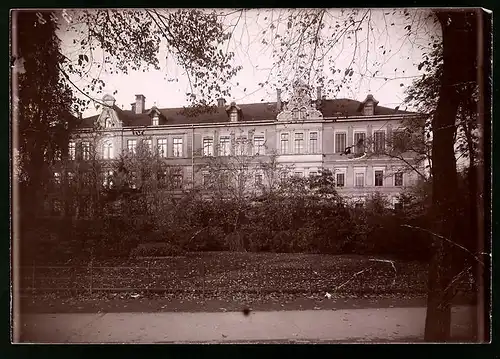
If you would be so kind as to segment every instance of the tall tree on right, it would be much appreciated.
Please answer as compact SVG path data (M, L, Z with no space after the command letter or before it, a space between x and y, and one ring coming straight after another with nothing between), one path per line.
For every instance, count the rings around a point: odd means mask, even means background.
M451 292L446 290L452 279L452 271L456 260L463 257L457 254L461 249L455 245L461 241L456 219L458 184L455 155L455 125L461 100L461 87L475 83L479 91L479 119L483 118L485 106L481 106L485 89L481 82L485 70L483 56L483 44L487 43L481 35L485 26L489 26L487 21L482 20L482 10L447 10L443 11L437 10L435 13L442 29L443 63L436 109L432 119L433 140L432 145L432 182L432 209L434 220L434 254L429 271L427 312L425 334L425 341L446 341L450 339L451 319ZM478 242L482 240L478 234Z

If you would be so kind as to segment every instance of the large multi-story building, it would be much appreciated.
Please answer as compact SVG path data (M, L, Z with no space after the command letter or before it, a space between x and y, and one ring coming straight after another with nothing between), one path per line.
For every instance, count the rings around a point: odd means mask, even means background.
M216 110L192 117L185 114L181 108L158 109L154 106L147 109L144 95L137 95L129 110L120 109L111 95L105 95L102 101L106 104L99 115L83 119L81 128L69 147L69 160L77 157L79 148L82 152L79 156L84 159L88 156L89 136L98 134L97 152L103 160L117 158L122 151L133 152L142 139L171 165L178 166L183 182L190 185L203 183L204 177L203 169L208 157L246 155L264 161L272 155L280 163L289 167L294 175L305 176L317 173L320 168L329 169L334 173L335 182L340 194L359 200L376 191L388 195L393 201L403 187L411 185L417 179L417 174L407 170L405 162L411 161L411 153L404 161L388 154L387 148L394 133L403 129L405 121L419 120L418 114L382 107L370 93L363 102L346 99L325 99L321 93L321 88L317 88L316 98L311 98L309 88L299 81L295 83L290 99L284 103L281 98L281 91L277 90L277 101L270 103L240 104L234 103L228 104L220 98ZM238 152L238 143L250 143L242 152Z

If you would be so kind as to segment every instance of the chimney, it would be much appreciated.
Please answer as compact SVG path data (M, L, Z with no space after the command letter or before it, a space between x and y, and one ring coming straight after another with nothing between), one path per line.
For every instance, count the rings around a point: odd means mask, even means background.
M135 109L135 113L137 114L141 114L144 112L145 108L145 96L141 94L137 95L136 94Z
M277 111L280 112L281 110L282 105L281 96L281 91L282 91L281 89L277 89L277 102L276 107L277 105Z
M221 108L225 107L226 100L223 98L219 98L217 99L218 107Z
M134 114L135 113L136 105L135 101L134 103L131 103L131 110Z

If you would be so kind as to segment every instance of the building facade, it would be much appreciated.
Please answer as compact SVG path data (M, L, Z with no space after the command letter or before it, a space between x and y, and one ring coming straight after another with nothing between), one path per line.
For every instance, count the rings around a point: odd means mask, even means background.
M204 184L204 171L208 158L230 156L251 156L255 164L274 158L294 175L303 176L315 175L321 168L333 171L338 193L357 201L376 191L386 195L393 201L403 188L414 184L417 179L417 173L407 170L405 163L412 160L410 153L404 161L389 155L387 150L395 133L403 130L407 121L419 120L419 115L380 106L371 94L362 102L346 99L327 99L321 96L321 88L317 89L316 98L311 98L309 88L301 82L296 82L289 100L284 103L278 90L276 102L252 104L226 104L223 99L219 99L217 108L209 113L202 113L194 117L186 115L182 109L159 109L154 106L147 110L144 95L138 95L130 110L123 110L117 107L114 98L108 94L102 99L106 105L100 114L82 120L82 124L69 145L68 159L83 158L88 159L90 146L95 146L96 152L103 161L115 159L123 152L134 152L139 142L143 141L169 164L179 168L181 181L186 188ZM262 181L262 175L256 172L256 181Z

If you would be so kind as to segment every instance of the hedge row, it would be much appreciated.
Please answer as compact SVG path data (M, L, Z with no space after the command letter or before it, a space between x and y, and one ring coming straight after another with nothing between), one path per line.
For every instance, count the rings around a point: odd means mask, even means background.
M344 254L365 254L390 256L402 259L427 259L430 252L429 239L426 235L402 226L406 224L423 225L422 218L409 218L405 214L371 206L361 209L322 204L300 203L270 203L257 206L236 209L227 203L221 208L205 202L175 208L176 216L136 216L132 218L118 217L106 217L76 221L71 219L49 219L31 220L21 227L23 240L22 252L24 260L30 261L34 259L88 257L161 256L177 255L187 251L241 251L302 252Z

